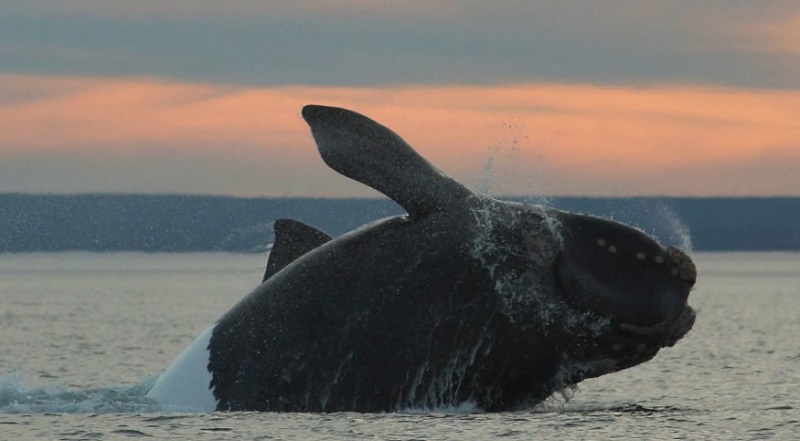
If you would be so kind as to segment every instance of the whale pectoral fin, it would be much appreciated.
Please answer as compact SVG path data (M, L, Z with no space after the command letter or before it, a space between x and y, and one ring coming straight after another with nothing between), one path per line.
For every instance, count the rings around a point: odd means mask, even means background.
M262 283L289 264L304 254L318 247L332 239L329 235L315 228L298 221L287 219L280 219L274 222L273 228L275 235L273 246L270 252L265 272Z
M413 217L423 216L429 213L446 209L455 205L463 205L474 193L437 169L422 157L397 134L380 124L358 113L340 108L315 105L306 105L301 112L309 125L323 160L333 169L384 194L402 206Z

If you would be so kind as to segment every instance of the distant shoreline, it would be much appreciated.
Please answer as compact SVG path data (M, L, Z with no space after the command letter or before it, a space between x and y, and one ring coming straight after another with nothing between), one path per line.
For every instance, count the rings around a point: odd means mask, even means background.
M81 251L100 252L209 252L264 253L272 239L271 223L280 218L293 218L314 226L336 236L373 220L404 213L399 206L387 199L353 198L248 198L221 196L181 195L87 194L68 195L0 193L0 253ZM709 252L800 251L800 197L646 197L624 198L557 197L548 199L548 204L561 209L604 216L637 226L656 236L664 243L690 245L694 251Z

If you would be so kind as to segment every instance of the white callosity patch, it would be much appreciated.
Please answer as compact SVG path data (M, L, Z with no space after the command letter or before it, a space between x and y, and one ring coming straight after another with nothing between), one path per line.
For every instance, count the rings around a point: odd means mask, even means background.
M212 411L216 409L217 402L210 388L212 376L207 368L209 361L209 352L208 347L215 325L207 329L175 359L165 372L160 375L146 396L161 405L179 410L191 410Z

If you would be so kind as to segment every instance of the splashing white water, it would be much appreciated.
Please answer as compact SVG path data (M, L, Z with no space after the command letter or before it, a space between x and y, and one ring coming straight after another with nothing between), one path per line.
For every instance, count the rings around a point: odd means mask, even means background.
M688 253L693 252L693 245L691 235L688 227L674 210L662 202L657 205L656 210L660 215L659 217L666 226L669 233L669 240L675 241L681 249Z
M31 388L26 387L23 377L18 372L11 372L0 377L0 414L80 413L102 414L107 413L139 413L160 412L166 410L161 406L157 405L145 397L145 393L151 386L156 377L154 376L132 386L124 386L77 389L54 385L50 386Z
M665 246L676 246L688 253L694 249L689 229L680 217L666 202L655 199L632 200L631 205L618 209L611 213L611 218L618 221L634 226L654 237Z
M504 116L499 123L488 129L494 135L488 146L488 156L477 187L477 193L484 196L495 195L506 195L524 193L531 193L526 189L535 189L541 187L535 178L535 167L530 159L531 150L523 144L528 138L526 132L528 127L515 116ZM527 190L521 192L521 187Z

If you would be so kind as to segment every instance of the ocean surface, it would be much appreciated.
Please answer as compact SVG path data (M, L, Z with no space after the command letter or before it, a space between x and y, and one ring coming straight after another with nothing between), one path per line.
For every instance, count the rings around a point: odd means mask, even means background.
M0 255L0 440L52 439L65 440L165 439L196 440L256 439L367 439L400 440L535 439L539 440L628 439L800 439L800 253L700 253L694 255L700 277L689 303L700 310L694 329L674 347L663 350L654 360L626 371L583 382L576 391L554 397L540 407L526 411L490 414L458 409L381 414L321 414L195 413L156 406L143 397L148 387L186 345L261 281L265 256L256 254L229 254L46 253Z

